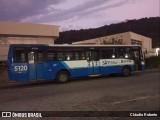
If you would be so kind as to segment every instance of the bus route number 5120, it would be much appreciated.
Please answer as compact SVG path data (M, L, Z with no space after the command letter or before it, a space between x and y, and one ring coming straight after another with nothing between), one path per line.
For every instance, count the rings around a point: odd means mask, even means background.
M15 72L26 72L28 69L27 65L22 65L20 66L15 66L14 69Z

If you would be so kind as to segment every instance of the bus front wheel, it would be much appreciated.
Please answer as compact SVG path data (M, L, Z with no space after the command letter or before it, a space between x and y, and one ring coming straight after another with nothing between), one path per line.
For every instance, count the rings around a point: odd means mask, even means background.
M131 71L129 67L124 67L122 70L122 75L126 77L128 77L131 73Z
M56 79L58 83L64 83L68 81L69 79L69 73L66 71L61 71L59 72L58 73Z

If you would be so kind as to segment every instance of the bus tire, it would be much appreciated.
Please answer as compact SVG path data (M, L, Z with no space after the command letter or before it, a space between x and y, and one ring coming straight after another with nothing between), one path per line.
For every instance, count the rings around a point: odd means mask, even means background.
M124 77L128 77L131 73L131 71L130 67L126 66L122 69L122 74Z
M60 71L57 73L56 79L58 83L66 83L69 79L69 72L64 70Z

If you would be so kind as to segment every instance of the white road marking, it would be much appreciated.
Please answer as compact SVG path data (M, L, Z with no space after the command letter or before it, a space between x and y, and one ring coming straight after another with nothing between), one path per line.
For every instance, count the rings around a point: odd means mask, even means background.
M113 103L110 104L112 105L121 104L122 103L134 101L144 99L151 97L158 97L156 96L144 96L146 97L141 97L128 100L115 102ZM158 94L158 96L159 96L159 95Z

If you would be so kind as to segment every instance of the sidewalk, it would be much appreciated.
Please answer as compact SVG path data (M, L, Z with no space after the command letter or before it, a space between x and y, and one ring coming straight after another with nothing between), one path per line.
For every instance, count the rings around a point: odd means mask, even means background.
M143 72L160 72L160 69L147 69Z

